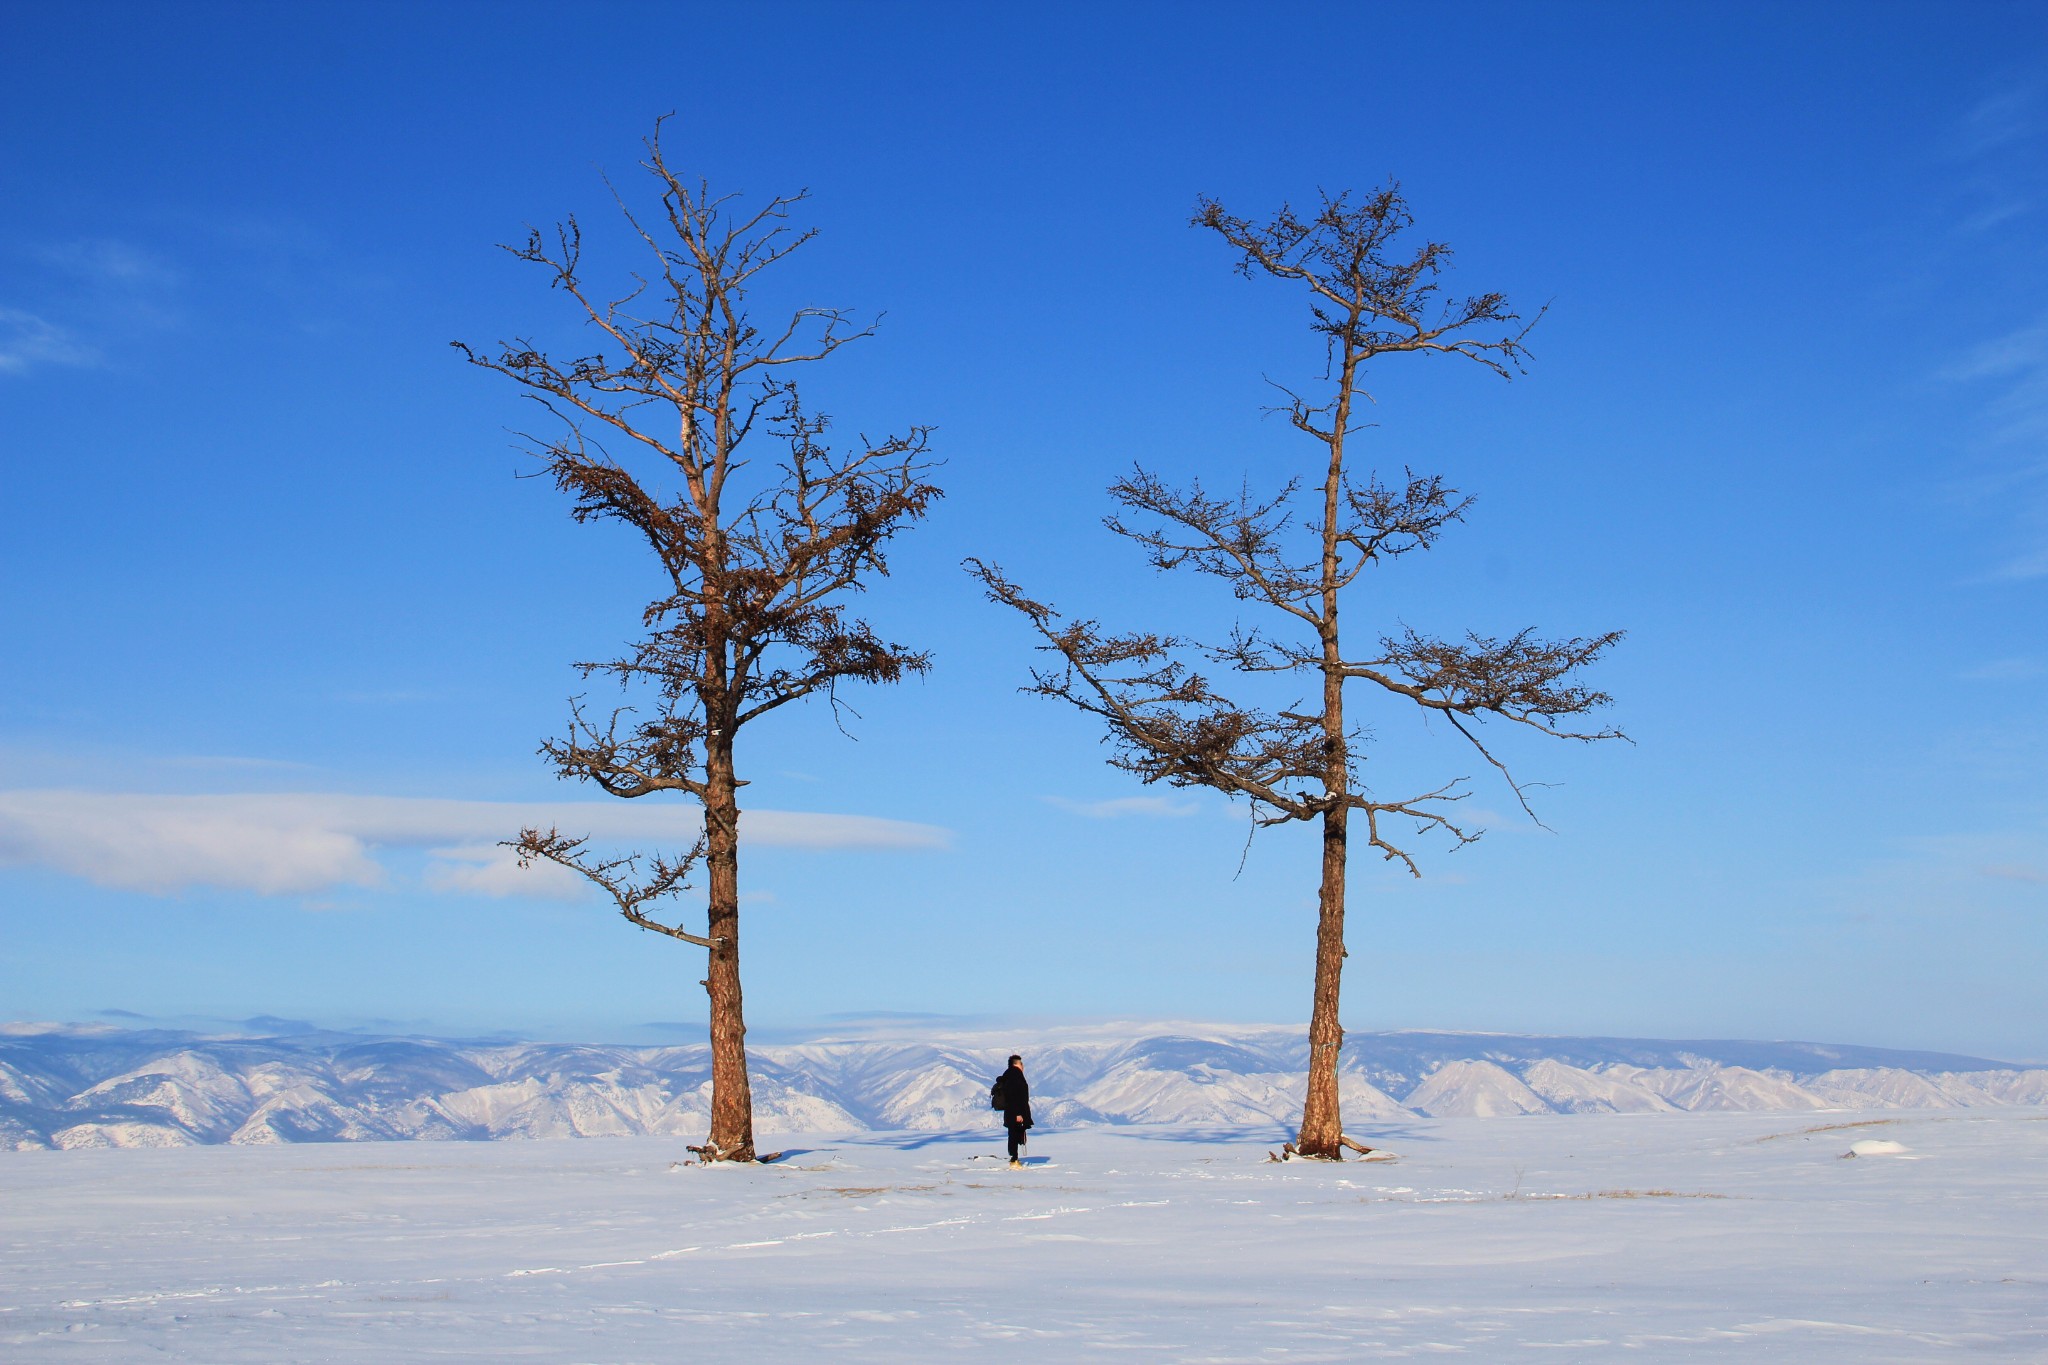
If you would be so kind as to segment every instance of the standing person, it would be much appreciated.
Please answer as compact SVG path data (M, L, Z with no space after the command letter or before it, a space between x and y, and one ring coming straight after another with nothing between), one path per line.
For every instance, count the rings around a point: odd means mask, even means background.
M1020 1149L1027 1141L1027 1131L1033 1124L1030 1108L1030 1094L1020 1055L1011 1055L1007 1070L995 1081L991 1091L992 1108L1001 1109L1008 1145L1009 1164L1013 1168L1021 1168Z

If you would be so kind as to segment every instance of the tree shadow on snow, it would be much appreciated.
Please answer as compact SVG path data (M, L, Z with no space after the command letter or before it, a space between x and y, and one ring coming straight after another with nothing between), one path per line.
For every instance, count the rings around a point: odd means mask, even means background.
M1249 1126L1121 1125L1097 1129L1147 1141L1220 1145L1269 1145L1275 1148L1294 1139L1296 1130L1291 1124ZM1373 1148L1443 1141L1441 1137L1416 1124L1396 1121L1351 1127L1347 1125L1346 1135Z
M1291 1127L1277 1124L1250 1126L1138 1125L1106 1125L1096 1130L1146 1141L1186 1144L1225 1145L1238 1144L1278 1144L1293 1139L1294 1131Z
M1382 1145L1392 1146L1398 1143L1439 1143L1445 1140L1442 1135L1416 1123L1400 1121L1369 1124L1355 1129L1347 1129L1347 1135L1370 1146L1378 1147Z
M845 1145L884 1147L901 1151L912 1151L939 1144L953 1144L991 1142L999 1143L1003 1140L1000 1131L994 1134L981 1130L908 1133L880 1133L851 1136L843 1140Z

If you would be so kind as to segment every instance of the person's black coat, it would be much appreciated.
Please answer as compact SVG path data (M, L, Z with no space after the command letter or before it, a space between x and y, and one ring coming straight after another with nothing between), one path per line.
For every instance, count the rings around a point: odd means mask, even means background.
M994 1096L1002 1103L1004 1125L1006 1129L1019 1126L1027 1129L1033 1126L1030 1108L1030 1095L1028 1082L1021 1068L1010 1067L995 1082ZM1021 1126L1015 1122L1020 1115L1022 1119Z

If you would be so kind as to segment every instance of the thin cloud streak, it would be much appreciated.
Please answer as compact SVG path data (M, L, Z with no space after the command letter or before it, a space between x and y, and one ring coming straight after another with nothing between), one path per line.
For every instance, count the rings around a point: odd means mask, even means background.
M16 306L0 305L0 375L23 374L52 367L95 368L115 364L139 342L180 326L182 316L177 304L183 290L183 275L148 250L113 239L82 238L30 247L23 253L34 267L14 292Z
M2002 864L1984 867L1982 871L1983 875L2002 880L2008 880L2032 884L2048 884L2048 871L2037 867L2015 864Z
M96 286L115 288L174 285L180 281L178 273L145 250L114 239L83 238L45 245L34 252L35 257L44 264Z
M1995 391L1982 409L1979 443L1997 464L1975 480L1977 499L1997 505L2014 517L2019 548L1983 577L1985 582L2022 581L2048 576L2048 449L2048 317L1981 344L1941 373L1951 383L1994 386Z
M0 374L22 373L42 365L87 367L99 364L102 358L96 350L78 341L68 330L33 313L19 309L0 306Z
M433 861L423 873L424 884L437 891L497 898L519 898L573 901L587 899L592 885L573 871L553 863L538 860L522 867L515 851L496 843L432 849Z
M1068 812L1094 819L1109 819L1136 816L1180 818L1197 814L1200 808L1196 803L1155 796L1134 796L1089 802L1078 801L1061 797L1044 797L1048 803Z
M2048 666L2032 659L2004 659L1995 661L1964 671L1958 675L1960 679L1968 681L2024 681L2048 675Z
M0 792L0 864L45 867L105 886L156 894L208 887L286 896L388 884L389 874L372 855L379 848L419 848L434 853L426 882L437 889L491 895L519 894L566 895L567 883L517 869L494 846L526 827L553 827L601 842L689 844L700 834L701 817L687 806L580 802L519 803L305 793L250 795L179 795L13 790ZM744 836L755 845L807 849L934 849L948 846L951 834L941 827L875 817L755 810L742 815Z
M2007 522L1993 563L1965 581L1980 585L2025 582L2048 577L2048 313L1981 341L1939 372L1943 381L1980 388L1984 395L1972 440L1984 469L1969 481L1971 499ZM1987 90L1955 123L1949 153L1960 172L1961 232L1972 239L1966 248L1976 270L2010 275L2005 289L2015 302L2038 310L2038 220L2048 192L2043 151L2048 148L2048 85L2036 76Z

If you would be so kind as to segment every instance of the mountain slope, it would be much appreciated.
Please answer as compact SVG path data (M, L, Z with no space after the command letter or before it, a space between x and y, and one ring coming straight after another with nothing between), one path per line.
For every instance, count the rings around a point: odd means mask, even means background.
M709 1056L703 1045L656 1047L485 1042L307 1032L258 1037L11 1024L0 1029L0 1149L164 1146L382 1140L475 1140L640 1134L699 1136L709 1116ZM863 1036L758 1045L750 1049L758 1123L764 1133L875 1129L950 1132L988 1127L987 1086L1014 1046L1027 1050L1037 1116L1046 1127L1157 1123L1288 1127L1299 1117L1307 1049L1299 1028L1121 1024L1046 1028L1036 1040L986 1034L933 1039ZM2048 1073L1970 1057L1800 1043L1706 1042L1430 1033L1352 1034L1339 1071L1347 1119L1354 1124L1415 1116L1872 1108L1955 1108L2048 1104Z

